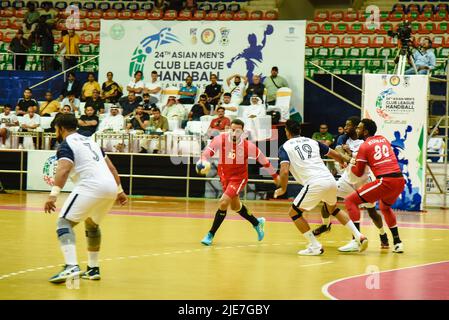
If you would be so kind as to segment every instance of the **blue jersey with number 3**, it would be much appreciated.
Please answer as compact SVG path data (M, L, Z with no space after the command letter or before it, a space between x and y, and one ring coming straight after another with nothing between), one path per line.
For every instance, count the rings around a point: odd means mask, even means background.
M279 155L280 163L287 162L290 164L290 171L294 178L303 185L307 185L315 181L319 182L322 179L328 180L329 179L335 180L323 161L321 157L327 155L330 150L328 146L307 137L295 137L284 143L279 150Z

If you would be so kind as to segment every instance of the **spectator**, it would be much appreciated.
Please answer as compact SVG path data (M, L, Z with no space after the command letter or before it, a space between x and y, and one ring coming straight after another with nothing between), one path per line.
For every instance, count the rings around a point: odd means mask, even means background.
M251 104L250 105L245 107L243 113L243 118L254 118L266 115L266 109L264 104L263 106L262 100L258 95L254 94L251 98L250 102Z
M443 138L438 136L439 134L439 128L437 127L432 135L428 140L427 147L428 161L435 162L439 162L441 158L441 156L445 154L444 147L444 142ZM433 128L429 127L428 132L429 136L432 132Z
M116 106L112 106L109 114L107 114L105 118L102 121L99 126L99 130L97 130L101 132L104 131L111 131L118 132L124 129L124 117L120 114L119 113L119 108Z
M78 64L78 56L80 55L79 46L79 36L75 32L75 30L72 29L68 30L68 34L63 37L61 45L56 54L60 54L60 52L65 48L64 59L64 70L70 69Z
M198 89L197 88L197 87L192 85L193 78L191 76L187 76L186 81L186 85L182 87L181 88L179 92L180 97L179 102L182 104L194 104Z
M189 10L193 12L193 11L197 10L197 5L196 0L186 0L184 3L184 9Z
M219 104L219 106L224 108L225 110L225 116L232 117L237 117L238 111L238 107L236 104L232 102L232 98L231 94L227 92L228 93L224 93L223 97L223 101Z
M38 21L40 16L39 12L37 11L36 10L35 4L31 2L30 2L28 3L27 4L28 12L24 15L24 19L23 21L25 25L27 30L31 30L31 31L35 30L33 28Z
M89 97L86 99L85 108L89 106L92 106L94 109L96 114L97 113L102 114L105 112L105 108L103 100L101 99L99 90L95 89L94 89L92 93L92 97Z
M51 31L58 21L57 17L57 13L52 7L52 3L49 1L43 1L41 5L40 16L43 20L48 26Z
M35 33L36 35L36 40L37 44L41 47L41 53L49 55L53 55L54 51L54 39L52 31L52 27L46 23L45 16L41 16ZM44 71L48 71L55 70L56 60L51 56L42 56L42 63Z
M113 73L108 71L107 75L107 79L102 85L102 89L101 96L103 100L107 103L114 103L114 104L118 102L123 93L122 87L114 81L113 80Z
M144 112L144 108L142 105L138 105L140 106L137 106L134 113L131 117L127 125L127 129L141 130L145 130L147 128L150 118L148 114Z
M226 82L229 90L228 90L232 97L231 100L232 103L237 105L237 106L241 104L243 100L245 89L248 83L248 81L247 77L236 74L227 78ZM243 83L242 81L243 78Z
M265 87L267 90L267 104L270 105L275 105L276 101L276 98L277 90L282 87L288 87L288 82L282 77L278 75L278 67L274 66L271 71L271 76L266 78L263 83Z
M22 30L18 30L15 36L11 41L9 48L10 51L14 52L15 70L23 70L25 69L26 61L27 56L25 54L29 48L29 46L26 39L24 39Z
M167 118L161 115L161 112L159 108L154 108L153 111L153 117L149 120L148 127L154 130L163 132L167 131L169 127Z
M49 117L53 113L58 111L60 107L60 105L58 101L54 99L53 98L51 91L47 91L45 94L45 101L40 105L39 112L40 116L45 116Z
M158 75L157 71L152 71L151 74L151 81L145 84L145 87L143 91L145 93L149 93L150 103L153 107L156 107L156 103L160 102L160 98L162 91L162 85L158 80Z
M76 98L80 98L81 94L81 85L80 81L77 80L74 72L70 72L69 71L67 80L64 84L60 94L59 99L60 100L67 97L69 92L72 92Z
M167 10L174 10L179 11L183 9L184 1L185 0L171 0L168 5L167 8Z
M264 102L262 98L264 94L264 89L265 89L264 85L260 82L260 75L253 75L252 83L250 83L246 91L246 94L244 98L243 105L249 105L250 103L250 99L255 93L262 101L263 104Z
M319 132L315 132L312 136L312 139L320 142L328 146L330 146L333 142L333 136L328 132L328 128L327 124L323 124L325 123L321 124L320 123Z
M207 95L203 94L201 95L198 103L193 105L188 115L188 121L199 121L201 117L202 116L211 114L210 113L211 107L209 103L207 101Z
M212 120L208 129L208 131L207 135L212 138L218 135L222 132L223 132L229 128L231 124L231 122L229 118L225 117L225 108L220 106L216 110L218 117Z
M75 95L73 91L69 91L71 92L68 92L67 97L62 100L61 105L64 106L68 105L75 114L79 111L80 104L80 100L79 99L75 97Z
M21 116L27 114L29 107L31 106L33 107L35 112L38 110L38 104L36 100L32 98L32 90L28 88L26 88L23 95L24 97L18 100L15 110L15 112L17 116Z
M205 94L207 95L207 99L208 103L214 106L214 107L219 103L223 90L221 85L217 83L217 75L215 74L211 74L210 78L211 82L211 84L207 85L205 89Z
M129 93L126 100L121 99L121 101L119 104L122 109L122 114L123 116L127 116L134 112L135 109L139 106L139 102L136 97L136 94L133 92L129 92Z
M83 85L81 95L81 99L82 101L86 101L86 99L92 97L94 89L95 91L96 89L99 93L101 91L99 83L95 80L95 76L94 73L90 72L88 74L88 81Z
M136 71L134 74L134 78L130 81L126 88L128 92L128 94L133 93L134 93L135 97L137 97L139 101L140 102L144 87L144 82L141 80L143 75L141 71ZM125 100L127 98L123 99L121 100Z
M39 127L40 127L40 116L36 114L36 110L34 106L30 106L29 105L27 114L24 115L20 130L23 132L28 132L33 131ZM23 137L19 137L19 149L23 149ZM35 137L33 137L33 141L37 149L39 146L35 144L37 142Z
M93 106L86 106L84 112L85 110L85 114L81 116L78 122L79 129L78 132L79 133L85 136L92 136L96 131L98 127L99 123L99 119Z
M9 134L10 128L13 127L17 127L19 124L18 120L16 115L11 112L11 106L9 105L5 105L4 108L4 112L0 114L0 134L1 142L0 149L4 149L6 140Z
M432 42L429 37L425 37L422 41L421 48L423 49L414 50L413 57L416 68L419 74L423 75L428 74L435 68L436 64L436 58L434 52L432 48ZM405 71L405 74L408 75L416 74L413 66Z
M44 129L45 132L56 132L55 126L59 118L64 114L68 114L72 112L72 110L70 106L68 105L62 105L64 106L57 111L59 111L55 116L50 124L50 128ZM50 149L55 149L55 146L57 141L55 138L51 138L50 143Z
M185 116L185 111L184 107L180 104L177 103L176 98L175 96L169 96L167 102L162 111L162 116L166 117L169 120L184 120Z
M339 141L342 142L342 139L344 139L345 134L346 136L344 126L339 126L337 130L337 135L334 136L335 147L336 146L338 146ZM341 138L342 136L343 138Z
M143 100L140 104L142 107L143 105L143 112L149 114L147 115L152 115L152 109L156 107L157 106L153 103L151 103L150 94L148 93L144 93L143 96Z

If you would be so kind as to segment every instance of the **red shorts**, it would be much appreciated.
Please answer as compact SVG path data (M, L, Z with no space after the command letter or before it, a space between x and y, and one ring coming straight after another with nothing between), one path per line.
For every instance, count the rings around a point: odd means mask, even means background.
M384 177L366 184L357 190L358 195L367 203L373 203L380 200L385 204L389 206L392 206L404 189L405 183L405 178L400 178Z
M242 191L246 184L247 184L248 178L243 178L245 179L227 180L221 180L222 185L223 189L223 193L232 199L233 198L239 195L240 191Z

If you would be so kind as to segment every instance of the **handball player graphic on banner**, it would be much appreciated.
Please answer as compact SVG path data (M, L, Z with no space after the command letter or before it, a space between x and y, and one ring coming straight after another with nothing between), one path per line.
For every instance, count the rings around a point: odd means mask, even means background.
M401 210L414 211L419 211L423 209L423 203L425 188L426 148L427 142L428 76L424 75L416 75L408 76L398 75L364 74L364 92L362 117L374 120L378 128L377 133L384 136L390 141L405 179L406 184L403 192L392 208Z
M99 83L105 80L107 72L112 71L117 82L126 85L137 71L143 71L144 83L149 80L151 71L156 70L159 74L159 81L163 84L163 88L172 87L179 87L184 84L187 74L192 76L194 85L202 91L206 85L210 83L210 74L215 73L218 77L218 83L226 85L226 79L233 74L239 74L247 77L251 83L254 74L261 75L261 81L270 76L271 67L278 66L279 74L287 80L293 92L291 105L303 115L304 70L305 44L305 21L147 21L101 20L101 41L99 67Z

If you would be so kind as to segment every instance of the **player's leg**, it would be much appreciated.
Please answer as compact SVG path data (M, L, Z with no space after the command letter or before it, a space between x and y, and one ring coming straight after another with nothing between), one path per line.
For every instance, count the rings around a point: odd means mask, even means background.
M0 128L0 129L1 145L3 146L5 144L7 136L7 129L5 128Z
M385 218L385 220L392 234L394 247L393 248L393 252L398 253L403 253L404 251L403 244L400 238L397 223L396 217L390 205L381 200L379 204L380 209Z
M381 249L388 249L389 247L389 243L387 234L384 229L383 226L383 222L382 217L377 211L375 208L375 203L367 203L363 205L366 209L370 217L374 224L377 228L378 229L381 243Z
M328 211L326 206L324 204L321 208L321 210L322 224L318 227L313 230L313 234L316 236L318 236L322 234L322 233L329 232L331 229L330 213Z
M240 200L238 196L235 196L231 201L231 209L235 211L245 219L251 223L256 231L258 235L258 241L259 241L263 240L264 236L264 234L265 218L261 217L260 218L256 218Z

